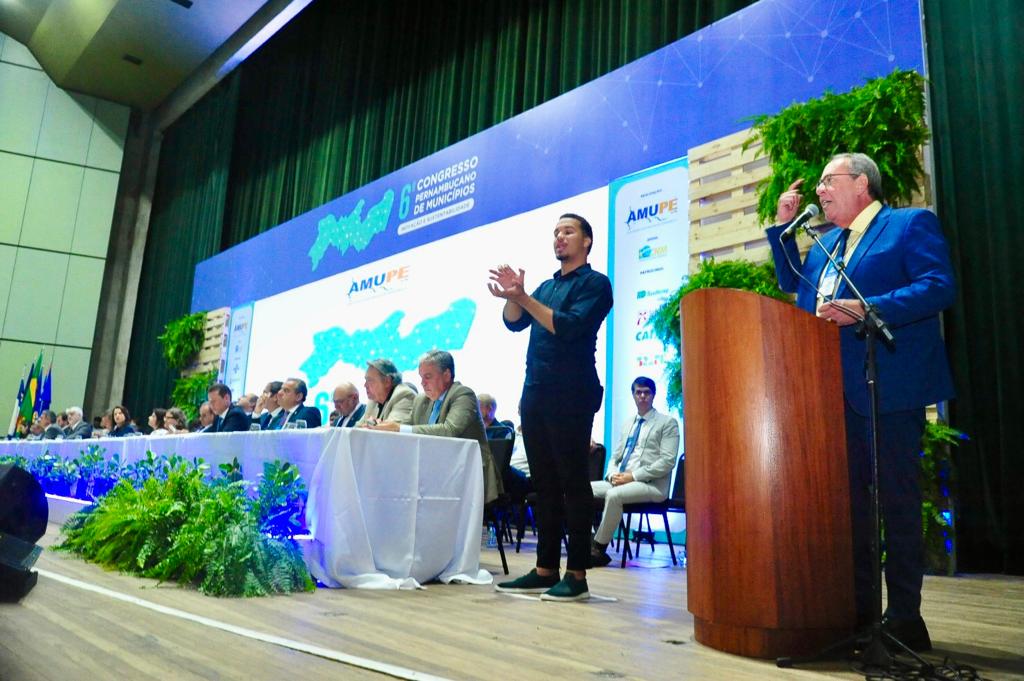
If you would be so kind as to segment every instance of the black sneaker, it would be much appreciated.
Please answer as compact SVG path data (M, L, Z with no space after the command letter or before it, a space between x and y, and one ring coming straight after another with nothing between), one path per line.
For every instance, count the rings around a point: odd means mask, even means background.
M559 578L557 572L547 576L542 576L537 573L536 569L532 569L529 573L514 580L499 583L495 585L495 590L500 592L511 593L544 593L559 583Z
M553 601L562 601L564 602L588 600L590 596L586 579L577 579L571 572L567 572L561 581L540 595L540 600Z
M608 565L612 562L612 558L604 551L592 551L591 556L591 567L596 568L606 567Z

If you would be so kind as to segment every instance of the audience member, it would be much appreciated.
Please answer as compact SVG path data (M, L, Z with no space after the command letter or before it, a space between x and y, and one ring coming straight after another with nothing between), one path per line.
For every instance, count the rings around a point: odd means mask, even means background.
M289 427L298 427L302 421L307 428L316 428L321 425L322 417L320 410L303 404L308 392L306 384L303 380L295 378L286 379L277 395L277 401L281 408L281 412L268 425L268 430L277 430Z
M514 503L522 503L526 495L534 491L530 478L530 472L521 427L516 429L516 434L510 459L510 465L503 478L504 488Z
M618 445L614 453L604 480L591 482L594 498L605 498L604 512L591 549L593 567L603 567L612 562L606 548L621 520L623 505L628 503L659 502L667 498L671 475L676 463L679 450L679 428L675 417L658 413L652 405L656 390L655 381L641 375L634 380L631 389L637 412L622 428Z
M132 436L137 434L137 430L132 424L130 414L125 406L120 405L113 407L112 412L113 427L107 437L119 437Z
M251 421L241 408L232 403L232 396L230 388L222 383L215 383L208 388L208 402L215 416L212 426L205 432L231 432L248 431Z
M66 439L91 439L92 427L83 417L83 412L81 407L73 406L66 409L68 424L65 429Z
M187 425L187 420L182 410L176 406L168 409L164 417L164 428L171 434L179 434L188 432Z
M368 362L364 385L369 403L366 407L363 418L356 425L373 425L379 421L389 421L405 425L410 422L412 407L417 392L402 383L402 375L391 360L381 358Z
M151 430L150 435L156 436L167 435L168 431L165 426L165 418L168 410L161 408L155 408L148 418L148 424Z
M258 403L259 397L253 393L247 393L238 399L237 404L246 414L247 416L251 417Z
M98 438L107 437L108 433L113 429L113 420L112 413L109 411L100 416L100 426L98 429L94 428L92 435L93 438Z
M258 423L261 430L267 430L271 421L280 414L281 408L277 399L279 391L284 384L280 381L272 381L267 384L258 400L255 408L251 417L253 423Z
M198 426L195 432L200 433L214 432L213 427L216 417L209 402L207 401L200 404L199 411Z
M481 419L477 397L470 388L454 381L454 361L452 355L446 351L432 350L423 355L419 364L419 373L424 393L414 397L410 425L387 420L381 421L371 427L378 430L403 431L421 434L477 440L480 445L484 479L485 503L495 500L502 490Z
M54 411L50 410L44 410L40 415L40 421L43 429L41 439L47 440L54 439L63 439L64 435L63 431L56 423L57 417Z
M360 403L358 390L352 383L346 382L338 385L333 392L333 401L338 415L328 421L334 427L352 427L362 419L367 407Z
M490 395L482 392L478 397L480 411L488 438L493 439L511 439L514 437L515 427L511 421L499 421L496 416L496 412L497 404L495 398Z

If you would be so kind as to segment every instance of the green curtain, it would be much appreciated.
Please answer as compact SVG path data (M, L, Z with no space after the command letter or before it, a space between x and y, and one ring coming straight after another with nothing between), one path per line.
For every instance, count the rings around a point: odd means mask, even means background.
M972 438L954 451L959 502L958 559L961 570L1024 573L1024 407L1024 331L1018 298L1024 279L1024 231L1019 224L1018 183L1024 179L1024 158L1019 147L1024 137L1024 66L1019 39L1024 32L1024 4L1018 0L925 0L924 5L928 43L938 213L946 231L959 281L959 295L953 310L946 315L946 336L959 396L951 405L951 422Z
M169 395L177 373L168 369L157 339L168 322L189 312L194 268L197 263L219 252L239 80L233 74L212 90L166 133L160 152L158 175L137 298L131 343L126 369L125 402L141 426L153 407L169 406Z

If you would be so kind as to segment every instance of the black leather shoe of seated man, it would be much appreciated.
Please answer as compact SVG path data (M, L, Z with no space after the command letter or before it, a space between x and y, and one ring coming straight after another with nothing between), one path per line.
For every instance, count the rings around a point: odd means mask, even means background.
M883 620L883 629L915 652L926 652L932 650L932 645L928 631L924 621L921 617L910 619L897 619L886 617ZM892 641L886 640L887 647L894 653L904 652Z

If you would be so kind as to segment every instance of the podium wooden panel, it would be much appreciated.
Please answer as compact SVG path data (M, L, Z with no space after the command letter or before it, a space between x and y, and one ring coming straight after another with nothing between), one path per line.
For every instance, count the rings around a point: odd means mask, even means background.
M855 623L848 482L838 329L791 305L745 291L707 288L687 295L681 302L685 433L688 567L688 608L695 618L695 637L701 643L723 651L753 657L772 657L813 652L851 632Z

